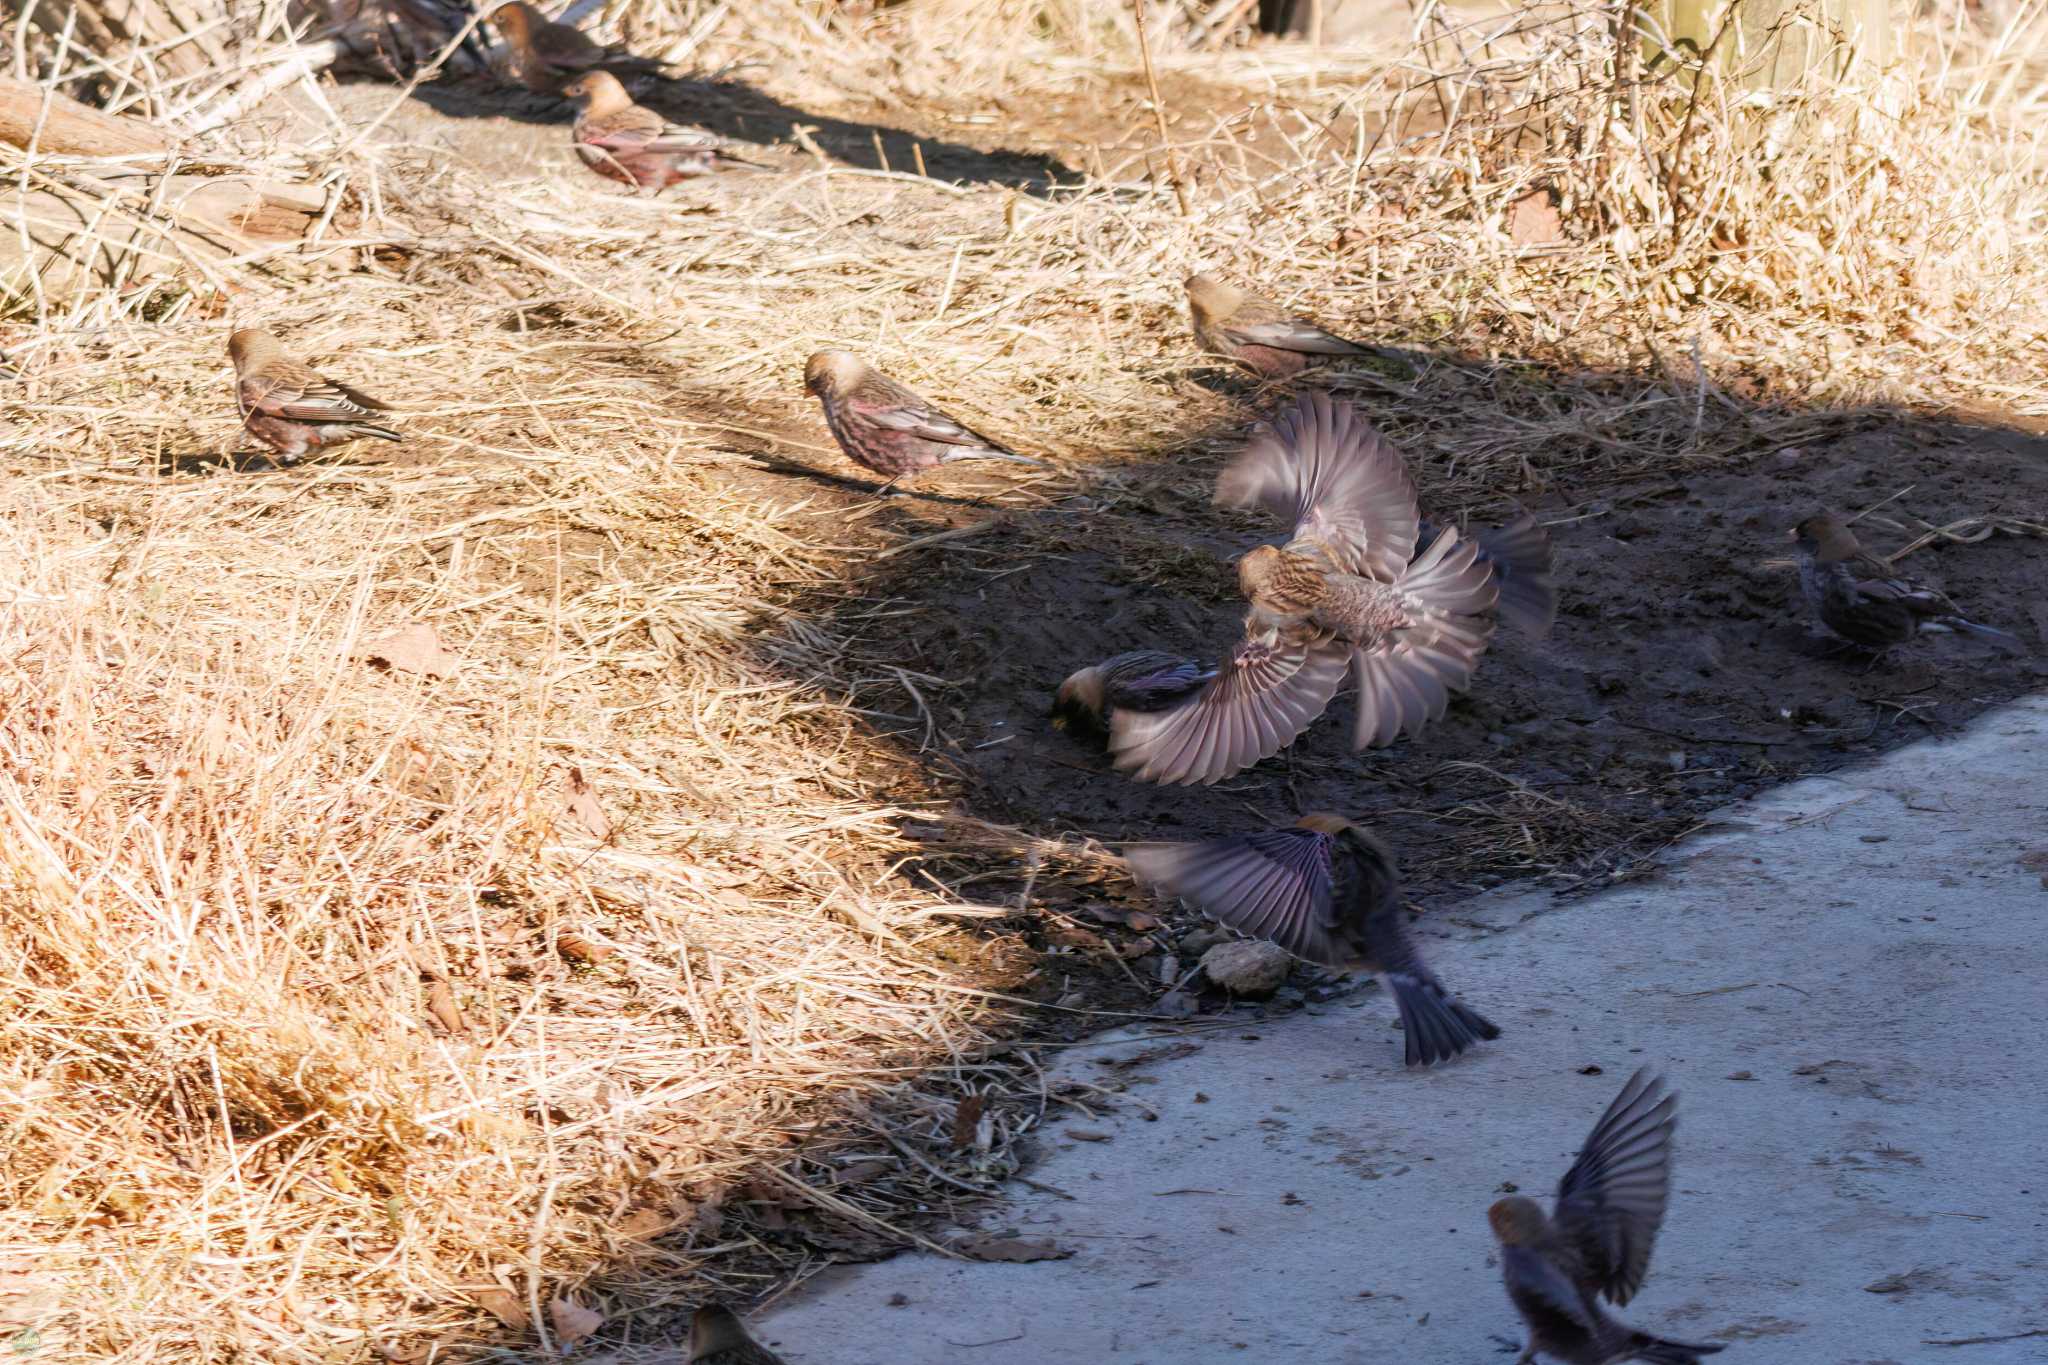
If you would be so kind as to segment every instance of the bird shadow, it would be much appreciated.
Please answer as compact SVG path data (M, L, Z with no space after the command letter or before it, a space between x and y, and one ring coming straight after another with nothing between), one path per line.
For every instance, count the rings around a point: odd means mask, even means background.
M1083 174L1053 157L1003 149L988 150L895 127L827 116L791 105L740 81L707 77L640 77L633 83L636 100L664 117L736 140L764 144L796 140L800 133L831 159L861 169L924 173L929 179L961 183L993 183L1039 195L1084 184ZM479 79L428 82L414 92L416 98L450 119L496 117L531 124L567 124L575 118L573 102Z

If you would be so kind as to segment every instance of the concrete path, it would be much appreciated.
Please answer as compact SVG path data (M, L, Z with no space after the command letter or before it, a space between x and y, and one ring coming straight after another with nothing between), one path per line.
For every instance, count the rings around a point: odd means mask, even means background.
M1570 902L1533 894L1492 896L1430 917L1424 948L1441 977L1507 1030L1500 1041L1433 1072L1404 1071L1390 1002L1377 987L1272 1024L1076 1049L1065 1074L1130 1089L1119 1113L1097 1120L1067 1111L1045 1130L1052 1155L1030 1174L1073 1199L1018 1187L1013 1207L988 1224L1072 1249L1071 1259L1027 1264L962 1263L923 1253L820 1277L765 1317L760 1330L798 1365L1038 1365L1042 1362L1507 1365L1496 1339L1520 1334L1500 1288L1483 1210L1507 1182L1547 1196L1595 1119L1635 1066L1654 1063L1682 1093L1675 1195L1645 1291L1622 1316L1667 1334L1731 1343L1720 1361L1807 1365L2048 1361L2048 717L2048 698L1992 712L1959 737L1903 749L1870 768L1802 782L1727 812L1719 827L1673 852L1664 875ZM1151 1051L1162 1055L1117 1072L1102 1063Z

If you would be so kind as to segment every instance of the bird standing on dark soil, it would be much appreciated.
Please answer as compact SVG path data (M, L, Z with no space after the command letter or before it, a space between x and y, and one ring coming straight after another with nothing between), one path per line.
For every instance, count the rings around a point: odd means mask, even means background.
M238 405L246 432L276 453L280 464L296 464L310 451L366 437L396 442L404 438L395 430L364 419L388 410L388 405L344 384L332 381L285 353L273 335L258 329L241 329L232 334L227 345L236 372Z
M601 69L581 75L562 87L562 93L578 101L579 113L572 130L573 145L581 162L604 177L655 191L672 184L728 169L767 170L730 152L724 140L709 132L673 125L653 111L635 103L616 77Z
M1986 639L2012 651L2021 648L2020 640L2008 633L1964 619L1953 602L1940 591L1897 574L1888 563L1866 553L1852 532L1836 516L1823 512L1801 521L1791 533L1796 546L1802 594L1815 619L1836 637L1879 655L1924 633L1960 632Z
M699 1307L692 1316L689 1359L692 1365L784 1365L779 1357L754 1341L741 1319L725 1306L711 1302Z
M1530 1365L1541 1353L1572 1365L1616 1365L1633 1359L1660 1365L1698 1365L1698 1358L1726 1349L1720 1344L1693 1344L1662 1339L1631 1328L1608 1316L1598 1303L1603 1297L1617 1306L1625 1306L1641 1287L1668 1202L1677 1095L1662 1093L1662 1081L1647 1069L1637 1071L1600 1119L1558 1187L1553 1212L1547 1216L1538 1201L1516 1194L1491 1205L1487 1218L1500 1244L1503 1280L1512 1303L1529 1328L1530 1338L1516 1365Z
M1125 859L1139 879L1241 932L1265 939L1306 960L1341 970L1379 972L1393 993L1403 1025L1407 1066L1428 1065L1459 1055L1477 1040L1499 1038L1500 1029L1446 992L1415 951L1397 902L1398 872L1391 850L1369 831L1336 815L1317 813L1302 818L1296 827L1192 843L1141 845L1126 850Z
M1206 350L1229 359L1267 380L1291 378L1317 360L1332 357L1364 357L1385 354L1380 350L1348 341L1256 294L1237 287L1215 275L1203 273L1189 277L1185 282L1196 339Z
M1046 461L1018 454L948 416L907 387L884 375L846 350L828 349L810 355L805 372L805 387L819 399L830 430L847 456L862 467L886 477L889 486L905 476L959 461L992 460L1050 469Z
M1211 784L1286 747L1319 715L1335 691L1346 657L1359 692L1353 742L1359 749L1413 736L1442 715L1452 692L1465 690L1491 636L1500 583L1473 543L1446 527L1418 554L1419 529L1415 491L1399 454L1350 405L1310 392L1262 428L1218 478L1216 502L1235 506L1262 505L1292 528L1286 545L1262 545L1239 559L1238 584L1251 605L1231 668L1179 707L1151 713L1123 712L1112 718L1110 746L1119 766L1143 781Z

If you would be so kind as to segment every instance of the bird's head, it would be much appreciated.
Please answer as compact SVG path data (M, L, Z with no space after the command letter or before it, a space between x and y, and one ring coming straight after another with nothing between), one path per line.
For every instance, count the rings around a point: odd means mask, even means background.
M1230 316L1242 305L1245 295L1219 276L1204 272L1190 276L1184 283L1192 311L1198 319L1222 318Z
M562 93L578 102L587 114L601 116L627 108L632 104L632 99L622 84L609 72L599 70L585 73L562 87Z
M1107 687L1101 666L1090 666L1075 672L1062 683L1056 694L1051 713L1053 727L1062 730L1072 728L1084 730L1100 729L1103 721Z
M751 1338L742 1321L723 1304L713 1302L697 1307L692 1318L690 1340L691 1361L697 1361L718 1352L738 1351L751 1344Z
M1810 554L1823 563L1839 562L1855 558L1861 551L1860 544L1852 532L1832 513L1820 512L1798 523L1791 532L1791 537L1802 553Z
M502 33L508 42L516 46L525 46L530 40L533 30L543 19L525 0L512 0L493 11L489 17L490 23Z
M851 390L860 381L866 367L852 352L841 349L825 349L812 354L807 361L805 373L805 385L808 390L821 398L840 396Z
M265 364L281 355L281 349L275 338L262 329L246 328L235 331L228 339L228 350L232 363L239 374Z
M1504 1246L1527 1246L1543 1240L1550 1221L1539 1204L1526 1196L1514 1195L1496 1201L1488 1210L1488 1221L1498 1241Z

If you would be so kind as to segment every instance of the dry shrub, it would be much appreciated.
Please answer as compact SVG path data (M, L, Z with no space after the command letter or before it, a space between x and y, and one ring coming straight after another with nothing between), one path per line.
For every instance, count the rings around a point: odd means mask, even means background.
M346 186L347 213L318 248L231 264L218 284L108 290L61 302L7 346L26 378L0 393L0 444L17 472L0 494L0 1331L28 1358L296 1361L460 1354L578 1321L547 1303L568 1295L618 1328L712 1288L763 1291L804 1258L789 1211L818 1216L810 1235L855 1251L893 1239L888 1225L978 1187L1035 1118L1036 1086L993 1058L1022 1025L977 988L961 898L897 874L912 808L958 859L1100 870L1097 850L948 820L944 777L916 756L927 710L945 683L890 669L891 603L868 597L874 516L819 501L808 484L764 477L738 449L837 467L795 381L814 345L857 344L877 362L1001 435L1129 481L1121 467L1230 429L1246 415L1192 378L1178 280L1198 264L1235 269L1346 331L1408 347L1418 366L1358 380L1371 407L1417 454L1433 496L1457 503L1736 458L1874 409L2043 412L2039 23L2026 13L1995 34L1942 24L1880 91L1816 81L1740 108L1722 92L1615 81L1604 11L1486 17L1426 9L1404 51L1205 53L1209 8L1163 9L1153 30L1193 212L1184 218L1164 182L1127 24L1095 5L613 6L640 48L758 82L794 108L853 119L888 101L933 143L945 137L1051 147L1071 188L957 187L784 156L781 177L691 191L700 214L611 192L562 160L514 176L363 140L352 121L297 147L238 126L213 144L222 161L283 173L314 166ZM231 477L188 466L231 438L221 341L228 322L263 320L299 350L408 411L406 455L391 463ZM410 622L428 623L461 664L448 678L378 670L364 643ZM1503 800L1473 817L1500 828L1503 867L1573 856L1527 832L1534 810ZM1022 1084L1031 1104L993 1107L991 1151L956 1151L955 1101ZM1032 123L1034 102L1078 92L1101 96L1086 128ZM572 769L615 827L606 842L564 816ZM1199 497L1203 464L1159 496Z

